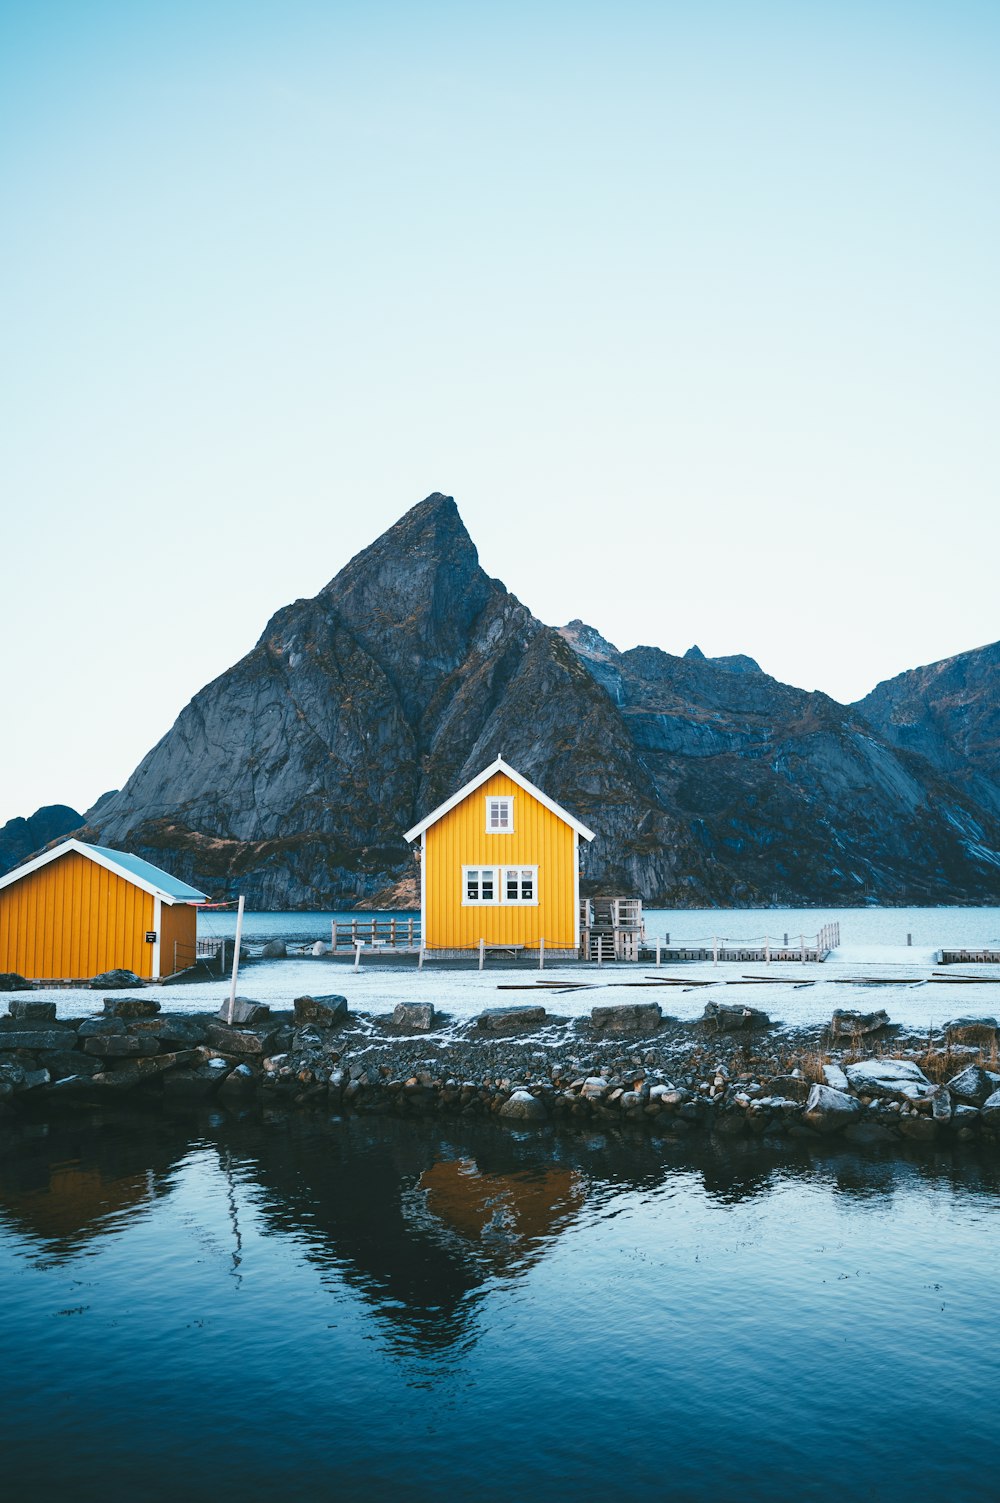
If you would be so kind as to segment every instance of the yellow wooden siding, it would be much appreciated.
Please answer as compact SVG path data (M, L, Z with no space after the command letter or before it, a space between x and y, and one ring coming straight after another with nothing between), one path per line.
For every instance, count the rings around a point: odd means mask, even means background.
M145 943L145 932L154 928L154 897L74 850L70 852L0 891L0 971L13 971L33 979L83 979L113 968L126 968L145 978L152 975L153 945Z
M161 907L160 975L167 976L174 974L175 970L182 970L194 963L196 944L196 909L188 904L175 904L171 906L163 903Z
M476 948L481 938L488 944L517 944L536 949L541 937L548 947L571 949L575 947L575 837L573 829L503 773L499 772L426 830L424 840L424 946L428 949ZM505 904L463 906L463 866L537 866L537 906ZM486 799L491 796L513 796L514 833L492 834L486 832Z

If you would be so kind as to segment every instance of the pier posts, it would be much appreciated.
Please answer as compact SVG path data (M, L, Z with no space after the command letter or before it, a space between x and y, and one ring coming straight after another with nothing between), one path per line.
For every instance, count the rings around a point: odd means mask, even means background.
M656 945L656 968L660 968L661 964L661 942L659 938L657 938Z
M713 965L718 965L718 936L713 935L712 945L713 953Z
M355 959L353 968L356 974L359 970L363 941L359 940L356 940L355 945Z
M484 938L480 938L479 945L479 969L481 972L484 968L485 946L485 942Z
M770 954L770 940L768 935L765 935L765 963L769 965L771 957Z
M545 943L544 937L540 937L539 942L539 968L540 970L544 969Z

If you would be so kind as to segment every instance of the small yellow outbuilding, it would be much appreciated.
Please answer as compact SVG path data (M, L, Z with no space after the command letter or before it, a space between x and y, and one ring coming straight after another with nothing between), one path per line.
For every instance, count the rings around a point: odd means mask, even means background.
M467 953L481 946L536 953L544 942L545 955L577 955L580 943L579 840L591 841L595 834L499 757L404 836L411 843L419 839L422 945L425 951Z
M139 857L70 839L0 878L0 972L15 972L29 979L83 980L113 969L127 969L146 979L160 979L193 964L196 947L196 905L206 900L204 894Z

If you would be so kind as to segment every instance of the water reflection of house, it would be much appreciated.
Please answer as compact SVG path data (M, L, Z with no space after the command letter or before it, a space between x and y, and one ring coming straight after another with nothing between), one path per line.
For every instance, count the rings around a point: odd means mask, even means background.
M482 1171L473 1157L440 1159L422 1173L418 1182L426 1215L442 1229L461 1238L480 1261L484 1259L498 1270L527 1265L544 1251L544 1247L584 1206L586 1195L583 1178L575 1169L556 1167L533 1172L526 1170L504 1173Z
M150 1205L164 1192L164 1174L179 1157L184 1145L173 1152L153 1133L122 1132L120 1139L109 1128L59 1123L46 1125L46 1132L14 1131L4 1137L4 1151L0 1156L0 1220L40 1244L47 1257L57 1261L71 1257L90 1242L119 1228L121 1213Z

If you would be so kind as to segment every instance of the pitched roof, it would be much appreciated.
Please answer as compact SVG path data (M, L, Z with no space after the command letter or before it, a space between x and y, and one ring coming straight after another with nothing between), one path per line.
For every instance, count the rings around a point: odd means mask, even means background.
M495 762L486 767L483 771L403 835L407 841L412 841L424 833L427 828L436 822L497 773L502 773L576 831L578 835L589 842L595 838L595 833L583 824L498 756Z
M75 839L69 839L0 878L0 889L10 885L71 851L75 851L164 901L169 905L205 901L207 896L193 887L150 863L134 855L88 844Z

